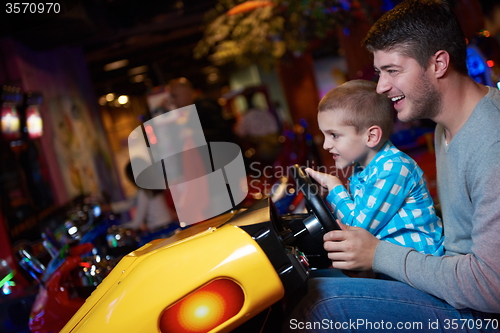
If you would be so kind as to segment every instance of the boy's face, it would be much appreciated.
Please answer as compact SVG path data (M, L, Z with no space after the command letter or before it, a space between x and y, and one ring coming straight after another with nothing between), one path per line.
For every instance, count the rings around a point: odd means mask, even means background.
M441 102L441 96L433 84L431 73L432 65L426 71L421 67L415 59L406 56L396 51L387 52L387 51L378 50L373 53L374 57L374 67L380 77L377 86L377 93L384 94L393 101L398 117L401 121L410 121L420 119L434 119L439 113Z
M324 141L323 148L333 155L337 168L342 169L347 167L356 162L359 162L361 166L366 166L369 162L370 149L366 144L367 134L363 133L358 134L353 126L342 125L339 118L342 112L328 111L320 111L318 114L318 121L319 127L324 135Z

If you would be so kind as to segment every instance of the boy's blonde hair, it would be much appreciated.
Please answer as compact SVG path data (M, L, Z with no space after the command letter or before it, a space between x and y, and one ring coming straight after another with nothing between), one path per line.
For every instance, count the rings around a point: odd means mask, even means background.
M393 118L394 110L393 103L387 96L376 93L376 83L364 80L351 80L329 91L321 100L318 107L319 112L329 111L338 113L341 120L340 123L347 126L353 126L358 134L375 125L380 126L382 130L382 138L388 140L392 132L393 126Z

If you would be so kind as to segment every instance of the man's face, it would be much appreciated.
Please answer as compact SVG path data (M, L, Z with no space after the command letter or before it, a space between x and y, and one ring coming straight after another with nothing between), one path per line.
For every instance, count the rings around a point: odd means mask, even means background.
M441 95L433 84L430 77L430 68L424 70L415 59L406 56L395 51L391 52L383 51L374 51L374 66L377 72L380 76L377 86L377 92L385 95L393 101L398 117L402 121L409 121L426 118L433 119L439 114L441 107Z
M170 94L172 98L173 103L177 109L178 108L184 107L194 103L194 92L188 87L184 85L180 84L175 84L170 87Z

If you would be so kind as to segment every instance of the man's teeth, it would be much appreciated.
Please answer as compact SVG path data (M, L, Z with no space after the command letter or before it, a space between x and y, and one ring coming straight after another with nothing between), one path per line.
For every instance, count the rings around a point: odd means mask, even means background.
M395 102L400 100L404 98L404 96L399 96L391 98L392 101Z

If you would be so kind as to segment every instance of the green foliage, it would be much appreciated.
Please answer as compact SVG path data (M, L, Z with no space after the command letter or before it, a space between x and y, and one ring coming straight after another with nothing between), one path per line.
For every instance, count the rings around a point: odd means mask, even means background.
M364 3L348 0L269 0L274 5L260 7L234 15L227 15L228 10L244 2L243 0L220 0L214 9L207 13L206 18L208 23L205 29L203 39L199 42L194 51L195 58L208 57L216 65L220 65L233 62L239 65L247 65L255 63L265 68L270 68L276 60L282 57L287 53L300 54L306 50L310 41L324 38L335 31L337 25L345 26L350 23L355 16L366 17L366 7Z

